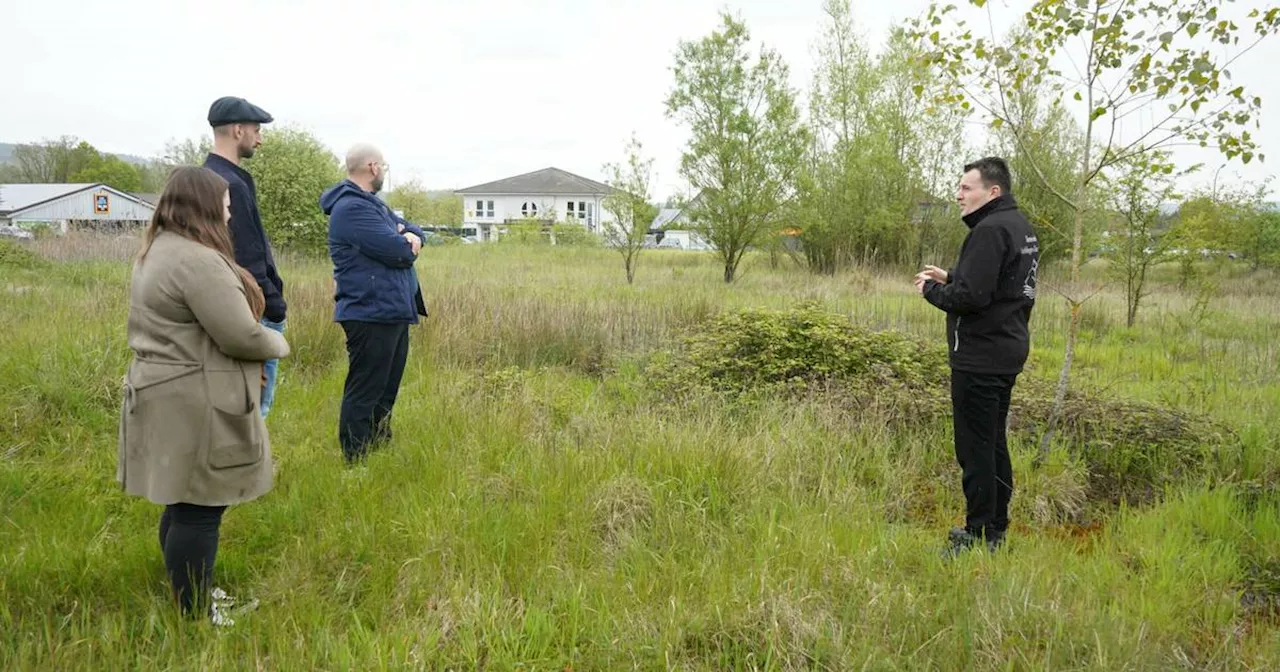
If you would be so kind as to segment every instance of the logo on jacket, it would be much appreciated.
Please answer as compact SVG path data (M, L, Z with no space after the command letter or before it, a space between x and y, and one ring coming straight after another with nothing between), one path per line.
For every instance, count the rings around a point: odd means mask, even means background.
M1038 279L1038 258L1032 260L1032 264L1029 272L1024 282L1023 291L1024 296L1033 301L1036 299Z

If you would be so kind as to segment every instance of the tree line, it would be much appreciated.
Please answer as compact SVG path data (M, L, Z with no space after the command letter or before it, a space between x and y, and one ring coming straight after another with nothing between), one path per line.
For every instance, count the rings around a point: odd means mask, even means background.
M345 177L336 154L313 134L287 125L263 130L263 143L252 158L242 164L254 176L264 225L276 246L306 252L323 252L327 238L327 222L317 203L320 192ZM179 165L201 165L213 147L210 136L167 142L160 156L135 164L99 151L88 142L68 135L56 139L16 145L10 163L0 165L0 183L102 183L128 193L160 193L169 173ZM462 200L451 193L429 192L415 182L408 182L387 193L387 201L391 207L403 210L408 219L428 225L454 227L462 224Z
M1085 259L1107 251L1114 260L1126 260L1113 241L1147 239L1138 256L1144 262L1165 260L1165 251L1210 249L1242 255L1256 268L1280 264L1280 242L1266 184L1205 194L1178 195L1165 177L1182 177L1199 167L1172 165L1169 150L1188 143L1218 148L1227 161L1260 158L1251 128L1258 126L1261 100L1230 82L1228 65L1278 28L1277 9L1228 12L1232 2L1193 0L1147 5L1108 0L1035 2L1007 35L982 37L955 17L953 5L933 5L924 16L892 28L876 54L859 34L848 0L827 0L813 79L805 93L790 85L788 67L776 50L754 43L744 21L725 11L720 26L702 39L680 42L672 66L673 84L665 102L668 116L689 130L679 169L694 196L688 210L696 226L717 248L730 283L747 249L776 250L785 237L796 237L795 256L817 274L864 265L915 266L952 257L965 231L955 225L954 186L964 162L988 153L1007 157L1015 174L1015 196L1038 230L1044 262L1067 261L1074 281ZM970 127L983 126L986 138L978 145L965 141ZM1177 214L1183 201L1190 207L1185 216L1156 216L1172 203ZM970 0L969 5L995 12L982 0Z
M1198 167L1173 165L1168 150L1189 143L1219 148L1227 161L1260 159L1254 135L1261 101L1230 81L1227 65L1277 29L1275 8L1227 16L1230 0L1184 0L1141 6L1119 0L1036 1L1005 36L983 36L957 19L954 5L933 5L924 16L892 28L877 50L858 32L848 0L826 0L813 77L805 91L794 87L782 55L754 41L745 22L726 11L710 35L678 43L671 66L672 84L664 101L667 116L690 132L680 155L686 222L712 244L731 283L747 250L766 250L774 264L788 256L818 274L869 265L916 266L953 257L965 230L956 225L953 186L963 162L988 153L1007 157L1014 172L1016 198L1038 230L1044 263L1064 261L1076 285L1081 264L1096 254L1110 257L1115 280L1127 285L1134 317L1144 295L1147 268L1178 259L1184 284L1194 281L1196 265L1180 252L1207 250L1238 255L1255 269L1280 265L1280 236L1267 182L1181 195L1171 184ZM245 164L257 180L266 227L282 247L323 249L323 218L313 196L341 175L336 155L310 133L287 126L267 129L259 154ZM158 192L172 166L202 162L209 148L208 137L167 143L162 155L138 166L98 151L85 141L67 137L18 147L12 165L0 166L0 181L103 182L127 192ZM623 253L626 276L633 279L656 208L650 190L652 163L633 136L618 161L604 165L605 180L623 192L604 204L617 223L605 240ZM456 228L464 216L461 198L408 181L386 194L387 202L415 222ZM980 145L965 140L978 125L987 131ZM993 11L983 0L969 0L970 6Z

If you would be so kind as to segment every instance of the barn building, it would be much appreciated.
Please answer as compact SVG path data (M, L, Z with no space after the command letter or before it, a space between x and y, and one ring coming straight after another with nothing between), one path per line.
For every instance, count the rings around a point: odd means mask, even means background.
M149 222L155 210L153 205L137 197L100 183L91 184L0 184L0 226L13 226L28 230L46 226L58 233L83 229L114 231L143 227Z

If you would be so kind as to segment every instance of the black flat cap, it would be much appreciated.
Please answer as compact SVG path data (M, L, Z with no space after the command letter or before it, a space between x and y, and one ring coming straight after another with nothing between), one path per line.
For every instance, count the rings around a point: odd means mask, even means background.
M220 98L213 102L209 110L208 119L211 126L215 127L227 124L238 123L256 123L265 124L273 121L272 116L262 109L242 98L229 96Z

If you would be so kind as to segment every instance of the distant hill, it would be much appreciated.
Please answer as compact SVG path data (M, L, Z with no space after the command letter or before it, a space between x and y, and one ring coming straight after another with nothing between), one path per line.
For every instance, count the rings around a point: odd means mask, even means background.
M13 154L17 145L12 143L6 143L0 142L0 164L13 164ZM113 154L117 157L126 162L136 165L144 165L150 160L148 159L126 154Z

